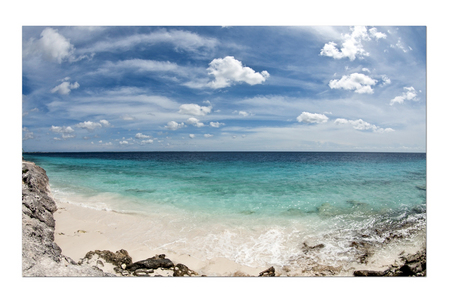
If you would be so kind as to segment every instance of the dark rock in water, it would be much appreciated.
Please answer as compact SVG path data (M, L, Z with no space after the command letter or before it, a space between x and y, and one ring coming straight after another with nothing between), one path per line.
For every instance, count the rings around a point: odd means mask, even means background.
M416 187L417 189L426 191L426 186L421 186L417 185Z
M153 193L157 190L155 189L128 189L124 191L130 192L141 193Z
M190 276L194 275L198 275L199 274L192 270L191 270L186 266L182 264L177 264L174 269L174 271L173 276L176 277Z
M129 271L134 271L138 269L152 269L165 268L169 268L174 267L174 265L172 261L168 259L166 259L164 254L160 254L162 255L157 255L151 258L150 258L143 260L127 265L126 269Z
M274 277L275 275L275 270L273 266L264 271L260 273L258 277Z
M114 276L114 275L102 272L100 269L89 266L78 266L72 259L61 254L61 249L54 241L55 221L52 214L57 210L56 204L53 199L50 192L49 183L45 170L31 162L22 161L22 276Z
M303 248L304 250L303 251L305 254L312 250L316 250L324 248L325 246L324 244L320 244L313 246L309 246L305 243L302 244L304 245Z

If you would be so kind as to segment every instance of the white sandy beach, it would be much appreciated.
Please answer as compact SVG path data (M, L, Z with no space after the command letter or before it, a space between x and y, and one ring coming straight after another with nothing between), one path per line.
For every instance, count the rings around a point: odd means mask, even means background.
M265 268L253 268L241 265L225 258L219 258L211 260L203 260L193 257L188 254L178 254L174 252L165 250L158 250L148 246L152 241L140 234L146 232L151 225L143 216L139 215L118 213L111 211L93 209L67 203L56 202L59 209L53 214L56 222L55 241L61 248L63 254L77 261L83 258L87 252L95 250L109 250L113 252L122 249L127 250L133 261L137 261L152 257L157 254L164 254L175 263L182 263L201 275L214 276L242 276L247 275L258 276Z

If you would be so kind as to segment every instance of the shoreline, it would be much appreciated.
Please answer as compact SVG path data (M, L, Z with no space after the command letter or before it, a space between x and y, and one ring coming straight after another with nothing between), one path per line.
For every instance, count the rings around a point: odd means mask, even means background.
M180 263L184 264L201 275L212 276L258 276L265 268L257 268L240 265L226 258L220 258L208 260L203 260L193 257L188 254L178 254L172 251L166 249L162 250L153 250L146 246L147 242L143 236L141 241L136 236L129 237L132 233L133 227L137 222L141 224L145 222L144 216L132 214L120 213L112 211L100 210L84 207L75 204L58 202L56 199L57 210L54 214L55 221L55 241L61 248L63 254L70 257L76 261L81 260L89 251L100 250L108 250L114 252L123 249L127 251L134 261L143 260L156 255L164 254L175 263Z
M37 180L42 181L42 185L51 207L50 229L52 230L49 243L60 252L52 259L59 262L63 258L70 264L79 267L95 267L102 263L99 256L92 260L86 258L88 253L106 252L118 255L124 252L129 259L128 263L119 270L114 265L107 268L96 268L106 273L88 276L119 276L124 275L123 271L131 266L131 261L137 263L144 260L159 260L167 258L173 266L170 272L163 268L164 272L154 276L174 276L177 271L174 264L179 264L199 276L228 277L237 276L293 276L297 277L326 276L395 276L426 276L426 249L420 237L414 245L406 243L400 238L398 244L389 242L386 246L373 253L374 248L360 242L351 246L358 251L364 251L364 262L348 265L335 266L305 261L299 256L289 264L257 266L250 267L220 256L213 258L195 256L184 251L182 247L173 247L172 243L161 243L166 230L163 224L159 224L160 220L153 220L147 216L136 214L131 214L85 207L78 204L59 201L52 196L47 177L43 169L33 163L22 161L22 199L23 205L27 206L24 196L35 188L32 183ZM303 252L320 252L325 246L321 244L309 244L303 243ZM58 276L87 276L89 275L71 274L66 272ZM411 262L413 263L406 273L400 269ZM147 273L140 273L145 275L130 274L126 271L126 276L152 276ZM42 173L35 175L26 168L31 167ZM56 276L54 275L34 275L27 276ZM23 227L26 228L24 216ZM33 197L39 200L38 195ZM86 266L95 263L96 265Z

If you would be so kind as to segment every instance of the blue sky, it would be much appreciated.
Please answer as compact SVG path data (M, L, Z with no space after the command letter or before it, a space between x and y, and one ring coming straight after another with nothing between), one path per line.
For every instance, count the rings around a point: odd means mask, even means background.
M336 27L312 26L246 26L121 27L63 27L23 26L22 31L22 146L25 151L302 151L399 151L424 152L426 148L426 26L340 26Z

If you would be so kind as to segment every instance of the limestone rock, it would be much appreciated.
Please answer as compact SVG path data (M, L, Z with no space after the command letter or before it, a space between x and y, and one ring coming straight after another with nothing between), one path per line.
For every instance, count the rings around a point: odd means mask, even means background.
M22 161L22 276L114 276L103 272L97 268L77 265L72 259L61 254L61 249L54 241L55 222L53 215L57 208L50 192L48 179L45 170L31 162Z

